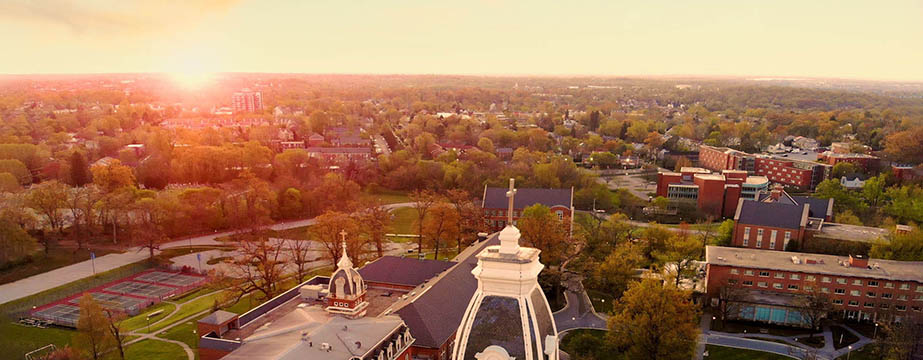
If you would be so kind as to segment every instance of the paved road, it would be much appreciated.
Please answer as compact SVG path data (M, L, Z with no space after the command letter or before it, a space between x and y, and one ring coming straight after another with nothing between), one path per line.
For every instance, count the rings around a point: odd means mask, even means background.
M804 349L784 344L768 341L715 334L705 334L707 344L754 350L772 353L787 356L794 357L799 359L804 357Z
M566 303L565 307L553 314L558 332L561 333L572 329L587 328L591 329L608 330L606 317L596 313L592 303L586 293L582 283L582 277L575 275L565 276L562 282L565 288L564 292Z
M0 285L0 304L25 297L93 275L93 260L81 262L6 284ZM95 259L95 266L96 274L146 259L149 254L147 250L138 247L129 249L124 253L101 256ZM169 242L161 245L161 249L173 248L187 246L199 246L222 245L216 238L233 234L233 231L223 231ZM314 218L277 223L269 227L274 230L281 230L314 224ZM397 203L384 206L389 209L413 206L412 203Z

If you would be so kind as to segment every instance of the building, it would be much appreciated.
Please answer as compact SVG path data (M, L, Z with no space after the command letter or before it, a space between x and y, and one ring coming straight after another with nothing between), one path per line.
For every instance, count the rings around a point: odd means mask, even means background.
M864 256L840 256L758 250L754 249L706 246L706 295L714 306L723 301L739 302L738 310L730 317L748 320L791 325L806 325L800 311L797 298L811 292L818 292L829 298L835 311L845 319L865 321L883 321L898 320L907 315L919 315L923 306L923 262L913 262L871 259ZM721 299L722 287L740 288L747 291L737 299Z
M371 291L346 254L346 245L344 239L342 256L337 263L337 269L325 283L315 278L270 300L251 311L240 316L222 311L211 314L197 323L197 331L203 335L199 340L199 354L201 359L256 360L322 359L339 360L411 360L411 346L416 342L400 316L382 312L390 300L383 296L384 290Z
M863 175L859 174L849 174L841 177L840 182L843 187L850 190L859 190L863 188L867 177Z
M477 290L470 299L462 320L457 329L458 339L454 347L454 360L482 359L487 360L559 360L557 329L548 302L536 279L544 266L539 261L539 249L519 247L520 231L513 225L514 199L518 193L511 178L508 193L507 225L499 234L500 245L488 246L477 254L477 265L472 272L477 279Z
M557 215L558 219L565 222L569 231L572 230L574 209L573 204L573 188L565 189L519 188L514 206L513 221L518 220L525 208L539 203L550 208L552 213ZM506 189L489 187L485 185L485 189L482 199L482 207L485 221L490 231L494 232L502 230L507 225L506 208Z
M695 202L698 210L716 217L732 217L736 211L739 199L756 199L759 193L768 190L769 181L766 177L758 176L748 176L747 172L739 170L725 170L718 174L714 174L704 168L684 167L678 172L664 172L658 173L657 189L657 196L665 197L673 201L682 201Z
M923 166L912 167L912 165L904 164L892 164L891 169L894 176L898 181L905 182L910 182L917 181L923 179Z
M732 240L732 246L781 251L790 249L789 244L793 242L803 249L810 243L819 245L824 242L849 242L861 244L867 247L875 241L886 239L888 235L887 229L835 223L831 222L833 209L833 199L821 199L803 196L791 196L777 185L771 192L760 194L757 200L741 200L734 218L735 225Z
M310 157L320 159L329 163L343 163L355 161L367 161L371 159L371 150L366 147L356 148L358 147L313 147L305 149Z
M715 171L732 170L742 170L755 175L767 177L770 181L804 189L813 189L821 182L829 177L833 165L817 163L815 153L810 152L775 155L754 155L727 148L723 148L701 145L699 157L700 165L707 169Z
M880 158L871 155L852 153L840 153L831 151L827 151L822 153L818 156L818 160L832 166L841 163L851 163L866 171L877 169Z
M263 111L263 106L262 93L258 91L252 91L249 89L243 89L242 91L236 92L232 95L232 102L234 113L253 113Z
M819 147L819 142L813 138L809 138L801 136L798 136L792 139L791 146L806 150L813 150Z

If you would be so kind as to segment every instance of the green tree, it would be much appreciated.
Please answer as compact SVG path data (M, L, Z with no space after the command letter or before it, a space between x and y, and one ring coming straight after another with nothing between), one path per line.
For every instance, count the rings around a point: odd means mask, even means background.
M632 360L685 360L692 357L699 333L698 324L698 308L692 303L690 294L669 285L665 286L655 279L647 278L638 283L632 284L617 304L613 314L608 321L609 332L608 340L620 348L625 349L624 358Z
M279 196L279 209L282 218L292 218L300 216L303 208L301 191L295 188L288 188Z
M835 222L838 223L853 225L857 225L862 226L863 224L859 217L855 215L852 211L847 209L842 212L838 213L834 218Z
M839 212L846 210L850 210L857 211L863 209L864 205L861 198L850 192L844 187L842 185L838 179L827 179L817 185L815 196L824 199L834 199L834 209Z
M495 147L493 141L490 140L492 139L485 137L483 137L478 140L477 147L483 151L491 153L495 153Z
M882 239L874 243L870 250L870 257L884 259L907 261L923 261L923 230L916 228L909 233L905 234L894 234L890 236L890 240L886 239Z
M70 164L70 184L77 187L83 186L91 182L91 176L88 164L85 155L78 151L74 151L71 155L69 160Z
M602 288L609 290L614 295L619 296L628 289L630 284L636 280L637 271L644 263L640 250L637 245L628 242L624 242L615 247L614 251L607 256L603 262L596 267L594 272Z
M731 219L727 219L719 225L715 235L710 242L711 245L725 246L729 246L731 242L732 237L734 228L734 221Z
M886 174L880 174L880 175L867 179L862 189L862 197L872 206L877 207L881 202L885 200L885 190L887 186L887 178Z
M85 293L80 299L79 303L80 311L80 315L77 324L77 333L74 334L73 344L76 349L85 356L97 360L101 359L105 353L111 349L113 345L113 340L109 331L109 322L101 306L89 293Z
M33 187L28 193L27 198L29 206L45 217L52 231L58 231L63 225L63 215L60 210L65 207L68 197L67 186L56 181L52 180ZM47 251L47 242L46 245L46 253Z
M569 244L568 239L569 235L567 226L560 220L556 214L552 213L550 208L541 204L534 204L524 209L517 222L517 226L521 232L521 239L525 245L541 250L542 262L547 265L560 265L567 255Z
M652 253L658 264L662 265L665 273L669 273L673 278L674 282L674 286L678 287L683 279L693 279L696 273L695 261L699 259L703 253L702 248L703 244L691 235L688 224L682 224L680 232L675 233L665 241L661 250L656 250Z
M38 242L33 238L17 224L7 219L0 219L0 267L5 267L8 263L16 262L35 253L38 249Z
M15 159L5 159L0 161L0 173L8 173L14 175L19 183L24 185L31 183L32 177L30 172L26 165L20 161Z
M860 168L854 164L849 162L841 162L834 165L831 173L831 177L838 180L842 177L846 175L858 173L860 172Z

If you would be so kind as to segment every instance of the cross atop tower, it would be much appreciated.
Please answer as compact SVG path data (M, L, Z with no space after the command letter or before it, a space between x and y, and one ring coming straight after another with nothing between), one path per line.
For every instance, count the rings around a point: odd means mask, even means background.
M509 189L507 193L506 192L506 197L508 197L508 219L507 221L508 225L513 225L514 197L516 193L516 189L514 187L515 178L510 178L509 183Z
M347 233L344 229L338 234L341 236L341 240L342 252L341 257L337 264L339 268L352 268L352 263L349 259L347 254L347 250L346 237Z

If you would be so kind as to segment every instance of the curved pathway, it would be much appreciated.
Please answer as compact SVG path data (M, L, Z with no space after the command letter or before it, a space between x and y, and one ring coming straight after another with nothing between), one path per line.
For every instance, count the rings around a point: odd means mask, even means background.
M0 285L0 304L6 303L94 275L94 268L93 259L63 267L6 284ZM100 273L143 260L149 257L148 250L138 247L128 249L125 253L109 254L95 259L95 272ZM232 234L236 231L224 231L198 236L190 237L161 244L160 248L164 249L188 246L203 246L226 245L215 239ZM273 230L281 230L311 225L315 222L314 218L281 222L268 227ZM414 204L409 202L383 205L390 210L410 206Z
M582 279L576 275L567 276L565 273L566 279L561 280L565 287L565 296L566 304L564 308L553 313L554 320L559 334L566 331L574 329L589 329L608 330L607 322L607 318L597 313L592 304L582 285Z

